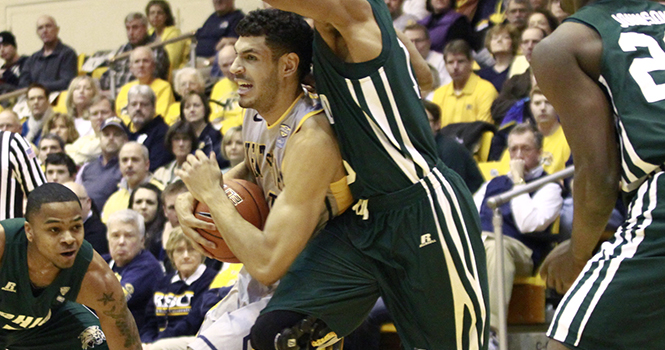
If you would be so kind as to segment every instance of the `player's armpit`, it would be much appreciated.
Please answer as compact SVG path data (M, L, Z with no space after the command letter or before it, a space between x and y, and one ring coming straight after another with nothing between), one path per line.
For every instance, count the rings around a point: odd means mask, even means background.
M139 333L133 317L127 306L126 300L119 282L104 260L95 252L94 257L83 280L77 301L95 310L106 338L109 349L132 349L137 350L141 349L141 343Z

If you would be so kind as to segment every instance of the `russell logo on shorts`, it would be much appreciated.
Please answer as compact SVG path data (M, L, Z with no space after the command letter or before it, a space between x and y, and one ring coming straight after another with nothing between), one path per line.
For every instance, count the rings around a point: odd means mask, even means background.
M428 245L436 242L437 241L431 238L431 234L427 233L429 234L423 234L421 237L421 243L419 247L421 248Z

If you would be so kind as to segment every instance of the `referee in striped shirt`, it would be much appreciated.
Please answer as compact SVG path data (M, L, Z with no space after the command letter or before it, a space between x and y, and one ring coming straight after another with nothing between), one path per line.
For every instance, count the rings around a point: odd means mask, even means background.
M23 208L24 198L37 187L47 182L40 165L37 156L28 142L19 134L8 131L0 131L0 220L19 217L23 217Z

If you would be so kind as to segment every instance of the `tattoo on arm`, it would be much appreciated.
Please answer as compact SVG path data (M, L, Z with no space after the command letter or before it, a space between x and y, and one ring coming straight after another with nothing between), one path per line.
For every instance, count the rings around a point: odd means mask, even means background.
M97 300L97 301L102 302L106 307L106 303L115 301L115 299L113 297L113 292L112 292L108 294L107 293L103 293L103 297Z
M125 337L125 341L124 346L127 348L133 347L135 345L140 345L140 341L138 333L135 331L136 327L132 316L128 309L124 305L117 309L116 306L118 305L113 305L111 309L103 312L104 314L110 317L115 320L116 327L118 328L121 334ZM112 293L108 296L112 298Z

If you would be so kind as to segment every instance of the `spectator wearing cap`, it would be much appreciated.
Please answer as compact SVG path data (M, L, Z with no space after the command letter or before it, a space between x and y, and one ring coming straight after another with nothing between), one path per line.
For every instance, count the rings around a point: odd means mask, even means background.
M100 212L108 198L117 190L119 182L122 178L122 174L119 167L118 156L121 146L128 141L128 130L120 118L116 116L111 116L103 121L100 131L100 142L101 154L98 158L83 165L78 174L76 182L82 184L85 188L94 205L96 210Z
M102 153L100 144L101 128L104 121L110 117L115 116L114 105L114 101L103 95L97 95L92 99L88 108L88 114L90 123L92 127L93 133L79 137L74 143L65 145L65 152L73 159L77 166L80 166L99 157Z
M27 59L23 65L19 79L19 87L27 87L33 83L40 83L52 91L63 91L67 89L72 79L77 76L78 70L78 60L76 52L70 47L62 43L58 37L59 32L59 28L54 18L50 16L45 15L38 18L37 23L37 33L43 43L43 47Z
M23 55L18 55L16 40L13 34L7 31L2 31L0 34L0 56L5 62L0 68L0 93L4 93L12 91L18 88L21 69L28 57Z

